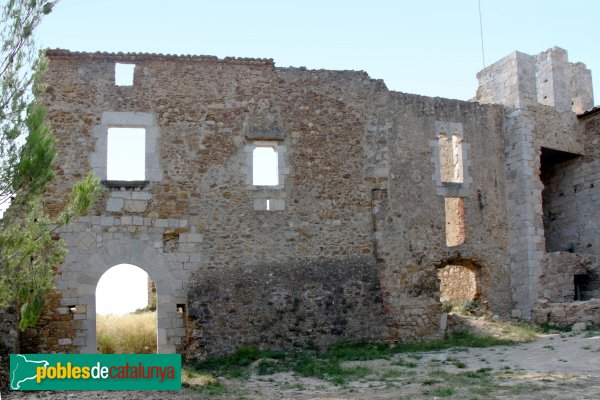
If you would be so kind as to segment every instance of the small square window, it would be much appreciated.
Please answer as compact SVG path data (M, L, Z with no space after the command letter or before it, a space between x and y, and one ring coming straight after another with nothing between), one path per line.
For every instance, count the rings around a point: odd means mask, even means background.
M135 64L127 64L115 63L115 85L120 86L132 86L133 84L134 76Z
M120 181L141 181L145 180L145 129L141 128L109 128L107 134L107 180Z
M254 186L275 186L279 184L278 154L274 146L258 146L253 149L252 168L252 181Z

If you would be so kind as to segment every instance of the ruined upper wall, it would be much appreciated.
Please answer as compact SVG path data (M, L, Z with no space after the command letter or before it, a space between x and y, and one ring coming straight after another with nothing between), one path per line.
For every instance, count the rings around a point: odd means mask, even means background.
M558 47L554 47L545 51L533 56L516 51L484 69L477 74L479 86L475 100L484 103L497 103L516 108L521 108L538 103L556 108L558 112L572 111L576 113L582 113L592 108L594 104L593 97L591 71L582 63L572 63L568 61L567 51Z

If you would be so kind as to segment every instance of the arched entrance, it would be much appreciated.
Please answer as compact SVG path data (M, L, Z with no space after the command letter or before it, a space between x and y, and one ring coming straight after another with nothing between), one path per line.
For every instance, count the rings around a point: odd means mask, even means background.
M97 348L99 353L112 354L126 353L145 354L156 353L157 341L156 296L152 291L154 285L150 277L143 269L131 264L119 264L106 271L99 280L96 290L96 326Z
M132 264L138 266L148 273L154 281L158 301L156 307L157 329L157 353L176 353L185 338L185 326L184 319L186 303L186 283L191 271L183 268L182 264L176 260L172 253L165 253L151 241L119 238L105 241L102 246L93 248L88 255L80 257L61 266L62 273L61 277L66 284L66 289L62 293L61 303L67 307L71 306L84 311L73 316L77 325L76 336L73 341L78 347L80 353L97 353L96 316L96 287L103 274L115 265L124 264Z

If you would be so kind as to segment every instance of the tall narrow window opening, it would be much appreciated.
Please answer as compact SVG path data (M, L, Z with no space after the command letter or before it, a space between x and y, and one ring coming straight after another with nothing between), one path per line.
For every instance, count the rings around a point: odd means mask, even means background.
M453 182L464 183L463 166L462 140L459 135L453 133L452 138L452 156L453 164Z
M462 142L461 136L455 133L450 138L443 130L438 137L439 148L441 181L443 182L464 183L463 161Z
M107 134L107 180L132 181L145 180L145 129L141 128L109 128Z
M253 185L258 186L275 186L279 184L278 154L274 147L270 146L258 146L253 149L252 178Z
M446 197L445 199L446 234L446 245L449 247L461 245L466 241L466 231L464 202L463 198L457 197Z
M115 63L115 85L120 86L132 86L134 78L135 64L127 64Z

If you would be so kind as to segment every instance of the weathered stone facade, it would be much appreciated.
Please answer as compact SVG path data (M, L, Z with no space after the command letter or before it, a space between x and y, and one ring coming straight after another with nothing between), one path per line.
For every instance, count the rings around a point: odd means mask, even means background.
M397 340L438 334L441 315L439 268L462 265L476 271L476 294L494 314L528 318L541 292L541 262L546 251L540 172L544 148L573 154L584 162L573 182L584 191L598 175L592 171L600 156L586 147L590 134L574 113L557 106L575 98L585 107L592 103L585 67L557 56L567 72L552 77L552 85L534 84L525 94L520 84L504 84L523 77L522 64L533 62L520 53L482 70L477 101L467 102L393 92L363 72L276 68L272 60L135 54L77 53L52 49L45 79L48 86L44 99L60 150L55 179L45 200L50 211L60 208L71 184L91 170L103 180L106 176L106 136L111 127L145 128L145 180L132 182L103 181L107 189L91 211L62 232L70 252L55 277L61 307L71 310L71 327L57 343L68 343L76 351L95 352L95 288L102 273L118 263L132 263L147 271L157 286L158 352L185 352L190 358L226 352L246 343L271 348L302 346L324 347L338 340ZM268 147L277 153L277 183L269 186L253 184L253 158L256 147ZM115 63L136 64L132 86L115 86ZM572 227L579 243L599 225L597 214L588 225ZM545 57L537 56L550 75L555 48ZM61 350L58 344L39 342L40 351ZM555 238L567 237L573 233L550 228ZM567 76L575 83L564 86Z

